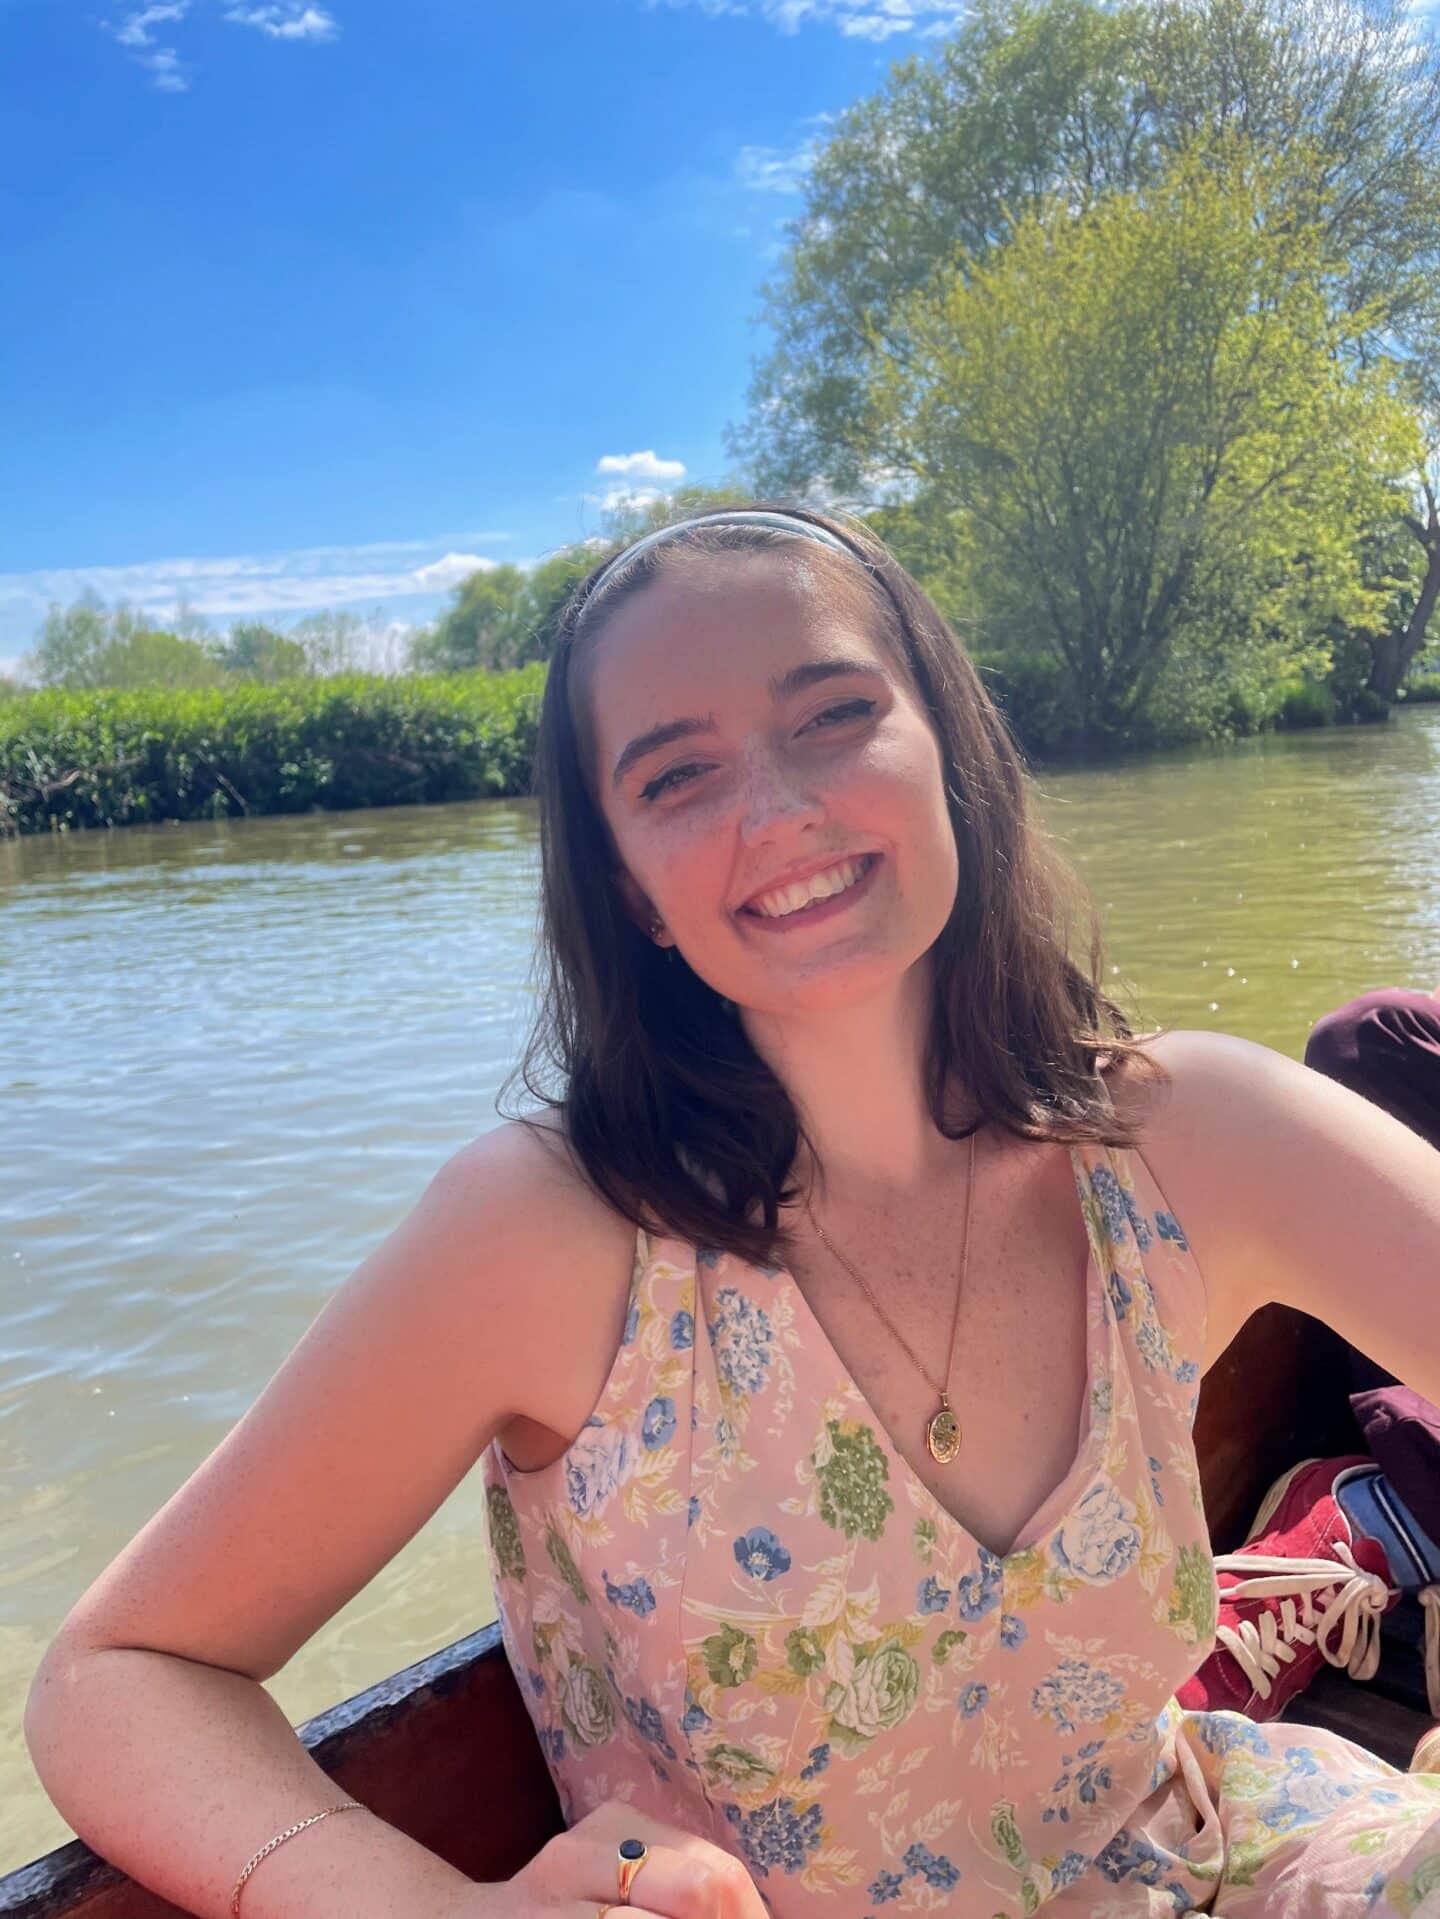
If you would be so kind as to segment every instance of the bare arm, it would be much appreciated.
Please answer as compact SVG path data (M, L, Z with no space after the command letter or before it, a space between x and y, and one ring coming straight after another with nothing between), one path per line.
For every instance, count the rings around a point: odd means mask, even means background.
M228 1919L232 1887L246 1862L271 1835L346 1797L306 1752L279 1706L257 1680L181 1657L146 1650L90 1647L80 1639L56 1642L37 1671L24 1726L35 1766L60 1811L96 1851L185 1911L210 1919ZM292 1836L257 1866L241 1893L241 1919L438 1919L479 1889L467 1877L369 1811L345 1811Z
M1311 1313L1425 1396L1440 1403L1440 1153L1395 1118L1348 1089L1278 1052L1232 1036L1177 1031L1155 1045L1176 1082L1153 1119L1145 1151L1195 1253L1206 1284L1208 1313L1207 1360L1215 1360L1252 1311L1275 1300Z
M230 1891L243 1865L275 1833L344 1797L308 1755L263 1684L419 1530L512 1417L547 1417L560 1384L588 1411L586 1371L604 1340L603 1319L567 1310L555 1287L579 1287L603 1307L613 1267L621 1318L632 1233L558 1174L547 1152L514 1127L476 1141L441 1168L413 1211L332 1297L244 1418L78 1600L36 1672L24 1728L37 1773L60 1812L93 1849L144 1885L204 1919L228 1919ZM474 1885L440 1859L367 1812L345 1811L294 1836L260 1863L242 1893L242 1919L433 1919Z

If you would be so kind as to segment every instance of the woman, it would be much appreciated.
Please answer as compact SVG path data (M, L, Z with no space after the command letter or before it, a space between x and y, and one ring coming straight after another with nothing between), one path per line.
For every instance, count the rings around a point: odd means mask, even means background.
M547 1121L501 1126L445 1165L414 1212L338 1293L238 1427L75 1606L37 1677L27 1727L37 1768L64 1815L96 1849L188 1909L260 1918L554 1911L579 1919L615 1900L672 1919L941 1909L957 1915L1412 1912L1440 1866L1440 1780L1399 1774L1338 1738L1179 1709L1171 1696L1210 1648L1216 1601L1189 1427L1200 1371L1263 1300L1302 1304L1433 1396L1440 1391L1440 1324L1415 1312L1414 1277L1440 1262L1440 1205L1431 1150L1385 1113L1260 1046L1193 1032L1136 1039L1069 948L1070 910L1008 734L951 630L860 523L782 507L710 515L639 542L584 581L562 618L539 741L550 996L526 1080L557 1079ZM571 1824L514 1882L476 1888L370 1816L322 1818L334 1795L258 1687L409 1537L481 1456L504 1633Z

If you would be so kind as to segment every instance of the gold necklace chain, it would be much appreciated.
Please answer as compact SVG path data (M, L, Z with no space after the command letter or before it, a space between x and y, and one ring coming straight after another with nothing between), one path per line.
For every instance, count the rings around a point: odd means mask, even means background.
M960 1306L968 1270L970 1220L974 1193L977 1132L971 1134L960 1276L957 1288L944 1382L936 1382L879 1302L865 1277L828 1238L806 1199L806 1211L819 1239L859 1284L873 1309L899 1342L914 1365L939 1396L940 1406L926 1425L926 1446L938 1463L949 1463L959 1454L961 1429L949 1402L949 1385L953 1367Z

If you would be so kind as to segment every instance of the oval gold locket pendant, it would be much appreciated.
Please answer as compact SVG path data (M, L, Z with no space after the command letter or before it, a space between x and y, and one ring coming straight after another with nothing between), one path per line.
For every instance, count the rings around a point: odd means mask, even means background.
M926 1432L926 1443L931 1456L939 1463L950 1463L957 1455L960 1448L961 1434L959 1423L948 1402L948 1397L942 1393L940 1407L929 1421Z

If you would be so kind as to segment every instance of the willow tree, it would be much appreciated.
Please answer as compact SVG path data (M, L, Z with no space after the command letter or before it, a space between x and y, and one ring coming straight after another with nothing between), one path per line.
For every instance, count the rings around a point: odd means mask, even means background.
M987 260L959 257L898 309L908 347L903 359L875 352L864 401L879 457L964 530L972 610L992 648L1047 652L1062 666L1077 732L1096 737L1134 732L1197 612L1218 596L1244 617L1209 637L1230 656L1210 667L1253 677L1325 670L1327 630L1375 619L1379 606L1356 561L1356 528L1380 510L1416 457L1414 417L1394 394L1394 364L1382 358L1362 367L1352 348L1373 314L1337 315L1323 227L1277 217L1316 162L1302 143L1277 156L1230 134L1197 140L1149 190L1105 196L1078 216L1062 194L1023 215Z
M908 299L962 260L981 266L1009 242L1014 222L1061 202L1079 216L1113 193L1138 193L1155 184L1200 135L1242 129L1254 144L1284 151L1303 138L1323 156L1318 170L1292 178L1297 223L1318 224L1334 270L1325 295L1356 331L1360 356L1434 350L1440 296L1440 56L1405 0L1016 0L978 0L962 26L930 55L896 63L880 91L845 110L814 158L777 276L761 286L761 318L774 342L753 373L748 419L729 439L758 491L834 491L864 501L886 465L872 406L876 357L906 360Z

